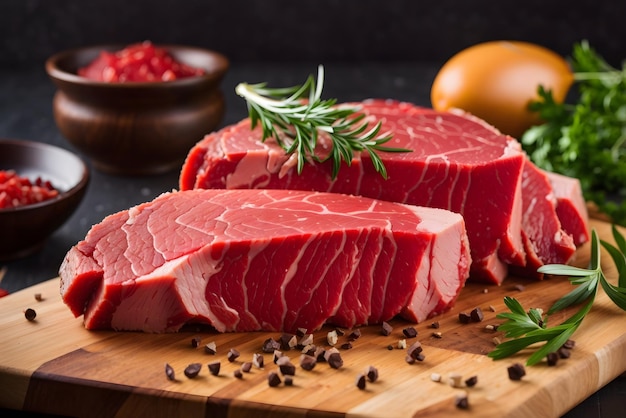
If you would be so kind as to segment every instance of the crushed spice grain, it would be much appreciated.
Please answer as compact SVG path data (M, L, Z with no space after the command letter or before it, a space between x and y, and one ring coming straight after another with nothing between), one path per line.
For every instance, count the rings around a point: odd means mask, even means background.
M204 346L204 349L205 353L213 355L215 355L217 351L216 348L216 343L213 341Z
M478 380L478 377L475 375L465 380L465 385L468 387L473 387L477 384Z
M24 314L25 318L29 321L34 321L36 318L37 314L35 310L31 308L27 308L24 312Z
M274 339L270 337L264 341L262 348L263 353L272 353L276 350L279 350L281 346L280 347L280 342L279 342Z
M368 366L365 372L365 375L369 381L373 383L377 381L379 377L379 372L377 368L371 365L369 366Z
M221 362L217 361L215 361L208 363L207 366L211 375L216 376L218 376L220 372L221 368Z
M381 326L381 334L385 336L386 336L390 335L393 331L393 327L387 322L383 322Z
M362 374L358 374L356 380L356 384L357 388L361 390L365 390L366 388L366 377Z
M469 407L469 401L468 396L466 392L462 392L464 393L460 393L455 396L455 406L460 409L468 409Z
M477 307L473 309L470 314L470 317L473 322L482 322L484 318L484 315L482 309L479 307Z
M417 337L418 333L418 332L415 328L415 327L410 326L412 327L407 327L402 330L402 331L406 338L413 338Z
M282 381L277 372L271 371L268 375L268 385L271 387L277 387Z
M185 368L184 373L186 377L192 379L198 376L202 367L203 366L199 363L191 363Z
M515 363L507 368L508 375L510 380L518 381L522 379L526 374L526 372L524 366L520 363Z
M170 364L166 363L165 364L165 373L168 380L173 381L175 380L175 372L173 368Z

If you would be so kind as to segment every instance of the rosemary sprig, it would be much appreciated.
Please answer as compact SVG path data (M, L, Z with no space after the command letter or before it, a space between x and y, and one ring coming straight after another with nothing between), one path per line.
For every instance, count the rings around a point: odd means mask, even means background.
M511 339L499 344L488 356L494 359L503 359L537 343L544 342L527 360L526 364L530 366L538 363L549 353L557 351L575 332L591 309L600 286L617 306L626 311L626 240L613 224L612 234L617 246L599 239L596 231L592 229L591 244L591 255L589 267L585 269L567 265L551 264L540 267L538 271L546 274L568 276L571 284L578 286L554 303L545 316L537 309L525 310L515 298L505 297L504 302L511 312L500 313L496 317L507 320L497 328L505 333L505 337ZM613 260L619 274L617 286L607 281L601 266L601 246L605 248ZM560 324L552 327L547 326L549 316L568 307L585 303L577 312Z
M369 154L375 169L386 179L387 171L378 152L411 152L407 149L387 147L383 145L392 139L391 133L379 134L383 123L379 122L370 129L364 115L358 106L337 105L336 99L321 100L324 78L324 70L321 64L318 68L317 82L311 74L303 85L284 88L268 88L265 83L253 84L241 83L236 86L235 92L246 100L252 129L259 124L262 129L262 142L271 137L289 154L295 153L297 160L297 173L301 174L305 163L323 162L332 157L333 165L332 177L336 179L342 160L350 166L355 152L365 151ZM326 133L332 141L332 149L328 156L321 158L314 153L320 132Z

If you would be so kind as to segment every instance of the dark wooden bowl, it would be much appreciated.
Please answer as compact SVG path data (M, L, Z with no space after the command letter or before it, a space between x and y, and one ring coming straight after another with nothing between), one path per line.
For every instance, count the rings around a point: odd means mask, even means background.
M12 208L0 209L0 261L5 261L26 256L36 251L45 243L46 239L72 215L84 197L90 178L87 166L79 157L64 149L46 144L31 141L4 139L0 139L0 170L15 170L18 175L27 177L33 181L38 177L51 182L60 193L55 198L38 203Z
M77 75L77 70L93 61L103 50L117 51L125 46L96 46L61 52L49 58L45 65L47 73L58 89L53 100L54 117L60 131L75 147L90 158L97 169L114 174L133 175L155 174L180 168L190 148L205 135L216 129L223 117L225 104L220 84L229 66L229 61L223 55L213 51L190 47L161 44L177 61L206 70L204 75L164 82L148 82L114 83L94 81Z

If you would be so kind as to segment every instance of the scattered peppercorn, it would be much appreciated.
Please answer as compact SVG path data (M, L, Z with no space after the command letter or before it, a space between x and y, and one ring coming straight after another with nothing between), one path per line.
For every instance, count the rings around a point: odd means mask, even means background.
M199 373L202 367L203 366L199 363L191 363L185 368L184 373L187 377L191 379L196 377Z
M394 349L393 344L392 346L391 344L387 346L387 348L390 352L391 351Z
M24 312L25 318L29 321L34 321L37 315L35 310L31 308L27 308Z
M229 362L233 362L240 356L240 352L237 350L233 348L231 348L228 353L227 356L227 358Z
M480 322L484 319L484 315L481 308L479 307L477 307L473 309L470 314L470 317L473 322Z
M216 350L216 344L214 341L205 345L204 349L205 353L213 355L215 355L217 351Z
M360 390L364 390L366 387L366 379L364 375L363 374L359 374L356 379L356 385Z
M570 357L571 355L571 353L569 349L562 347L557 350L558 356L562 359L566 359Z
M525 369L523 365L519 363L515 363L507 368L509 379L512 380L518 381L522 379L522 377L526 375Z
M286 333L281 335L280 339L281 349L287 351L291 350L292 348L296 347L297 343L297 338L295 334L290 334Z
M475 375L465 380L465 385L468 387L472 387L476 385L478 381L478 379L476 375Z
M415 360L419 360L418 358L421 353L422 353L423 349L420 342L417 341L411 345L407 350L407 355L413 359Z
M431 323L430 328L437 329L439 329L440 325L438 321Z
M382 335L387 336L391 334L393 330L393 327L387 322L383 322L382 325L381 331Z
M345 350L350 349L354 348L353 347L352 343L350 342L345 342L347 343L343 343L340 347Z
M284 354L283 352L279 350L275 350L273 354L273 361L276 365L277 364L279 359L284 356Z
M306 354L314 357L316 356L317 348L314 344L309 344L302 349L302 354Z
M175 379L175 372L173 368L170 364L166 363L165 364L165 372L166 376L169 380L174 381Z
M241 379L243 378L243 374L241 370L239 369L235 369L237 370L234 370L233 374L235 378Z
M550 352L552 353L548 353L546 357L548 366L556 366L557 362L558 364L559 355L555 352Z
M462 393L455 396L455 406L460 409L468 409L469 407L469 402L468 398L467 393Z
M278 386L282 382L280 376L275 372L273 371L268 374L268 383L270 387L274 387Z
M340 369L343 365L343 360L339 352L333 352L328 356L327 361L331 368L336 369Z
M408 338L414 338L418 335L418 331L413 327L408 327L403 329L403 334Z
M378 380L379 374L378 369L370 364L366 370L365 374L368 380L373 383L377 380Z
M300 364L301 368L307 371L312 371L315 366L317 362L317 359L313 356L306 354L302 354L300 357Z
M258 353L254 353L252 362L254 366L260 369L262 369L264 366L264 358L262 354Z
M561 346L564 348L569 349L573 349L575 346L575 341L570 339L569 339Z
M361 337L361 330L359 329L354 329L348 336L348 340L350 341L354 341Z
M270 337L270 338L266 339L263 344L262 351L266 353L272 353L276 350L280 350L280 342L277 341Z
M326 358L327 350L326 350L322 347L317 347L315 352L314 355L316 358L318 362L325 362L326 360Z
M299 348L300 347L304 347L309 346L313 344L313 334L305 334L300 340L298 343Z
M295 366L290 360L287 356L284 356L279 359L278 358L277 364L279 367L280 372L284 375L288 375L292 376L295 375L296 368Z
M465 312L461 312L458 316L459 320L462 324L468 324L471 320L471 316Z
M41 293L36 293L34 296L35 300L38 301L43 301L43 298Z
M220 372L221 367L221 363L219 361L216 361L208 363L207 367L208 367L210 373L215 376L218 376Z

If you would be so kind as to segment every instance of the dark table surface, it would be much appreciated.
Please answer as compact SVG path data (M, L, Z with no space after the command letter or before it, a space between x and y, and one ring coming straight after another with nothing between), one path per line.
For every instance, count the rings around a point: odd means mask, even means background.
M13 292L56 277L61 261L69 248L83 238L92 225L101 221L105 216L151 199L178 186L178 170L156 176L128 177L108 175L94 170L90 164L92 178L85 198L71 218L53 234L40 251L26 258L0 264L1 288ZM326 76L324 98L336 97L340 101L362 100L368 98L390 98L409 101L419 105L430 106L429 90L438 68L437 64L419 63L381 63L369 62L354 64L325 64ZM55 91L42 66L0 70L0 138L35 140L56 145L76 152L57 130L52 113L52 98ZM317 63L301 63L295 64L233 63L223 85L227 108L223 125L234 123L247 115L245 104L234 92L235 85L240 81L253 82L266 81L275 86L289 86L301 83L311 73L315 73ZM624 416L623 404L626 394L626 374L623 374L566 414L566 418L610 418Z

